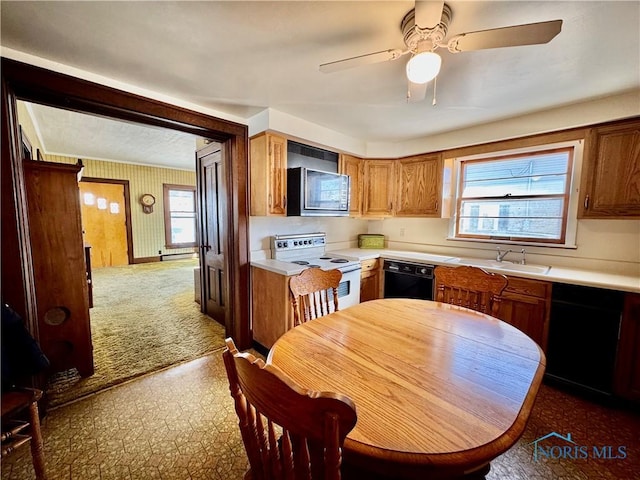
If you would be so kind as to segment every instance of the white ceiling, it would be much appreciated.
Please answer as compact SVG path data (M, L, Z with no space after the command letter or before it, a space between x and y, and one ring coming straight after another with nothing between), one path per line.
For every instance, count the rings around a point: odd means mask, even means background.
M452 54L440 48L444 64L437 80L437 105L431 106L431 89L425 102L406 103L405 57L397 61L370 65L328 74L318 72L319 64L391 48L404 48L399 23L414 4L410 1L334 1L256 2L230 1L176 2L31 2L1 0L1 46L143 88L246 120L268 107L366 142L399 142L629 91L640 87L640 1L529 2L519 1L447 1L454 13L447 38L459 33L562 18L562 32L548 44ZM60 141L53 147L53 135L40 125L46 148L62 153L67 147ZM137 133L126 140L131 155L136 139L147 135ZM85 135L64 135L69 141ZM119 156L126 154L121 142ZM70 129L73 120L65 114Z
M46 153L77 158L104 160L138 164L150 164L163 167L188 169L193 170L195 166L196 136L178 131L131 123L28 103L27 109L35 126L40 140Z

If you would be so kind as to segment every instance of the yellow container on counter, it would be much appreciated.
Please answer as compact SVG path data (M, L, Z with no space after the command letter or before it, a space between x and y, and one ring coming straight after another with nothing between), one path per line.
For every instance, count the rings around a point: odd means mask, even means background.
M385 239L384 235L378 234L358 234L358 247L362 249L380 249L384 248L384 243Z

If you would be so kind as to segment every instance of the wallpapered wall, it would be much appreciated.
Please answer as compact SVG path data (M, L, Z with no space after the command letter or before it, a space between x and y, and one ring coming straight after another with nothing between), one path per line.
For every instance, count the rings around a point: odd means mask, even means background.
M161 168L87 159L82 159L84 166L83 177L129 180L129 187L131 203L131 217L133 238L134 258L150 257L157 256L159 252L163 254L184 253L194 252L194 248L180 249L165 249L163 197L163 184L171 184L196 186L195 172L182 170ZM143 193L150 193L157 199L152 214L144 214L138 200ZM76 163L78 159L54 155L44 154L44 160L63 163Z
M121 180L128 180L131 204L131 216L133 239L133 259L158 256L159 251L163 254L186 253L194 252L194 248L178 249L166 249L165 244L163 204L163 184L170 184L196 186L196 180L195 171L178 170L98 160L82 159L84 166L83 176L88 177ZM46 154L43 149L30 116L23 102L18 102L18 118L25 134L31 143L33 151L33 159L37 158L37 150L39 149L45 161L77 164L77 158ZM151 193L156 199L153 214L144 214L138 200L143 193Z

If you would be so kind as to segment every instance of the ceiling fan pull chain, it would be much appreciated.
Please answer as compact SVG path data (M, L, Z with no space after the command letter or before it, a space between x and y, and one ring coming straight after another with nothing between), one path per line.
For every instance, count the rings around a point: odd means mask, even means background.
M436 76L433 81L433 95L432 106L435 106L437 102L436 101L436 90L437 80L437 76Z

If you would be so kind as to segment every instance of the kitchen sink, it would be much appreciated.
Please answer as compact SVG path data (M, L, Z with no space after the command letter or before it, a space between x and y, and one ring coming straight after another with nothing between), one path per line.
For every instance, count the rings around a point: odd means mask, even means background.
M519 271L522 272L535 273L545 275L548 273L551 267L550 266L540 265L520 264L510 263L512 264L507 264L502 267L503 270Z
M501 268L508 262L498 262L495 260L486 259L468 258L460 258L456 257L451 259L446 262L449 263L454 263L462 265L469 265L481 267Z
M509 271L533 273L545 275L547 274L551 267L543 265L523 264L514 263L510 261L506 261L498 262L497 260L489 259L468 258L460 257L456 257L445 262L448 264L468 265L483 268L496 269L505 271Z

